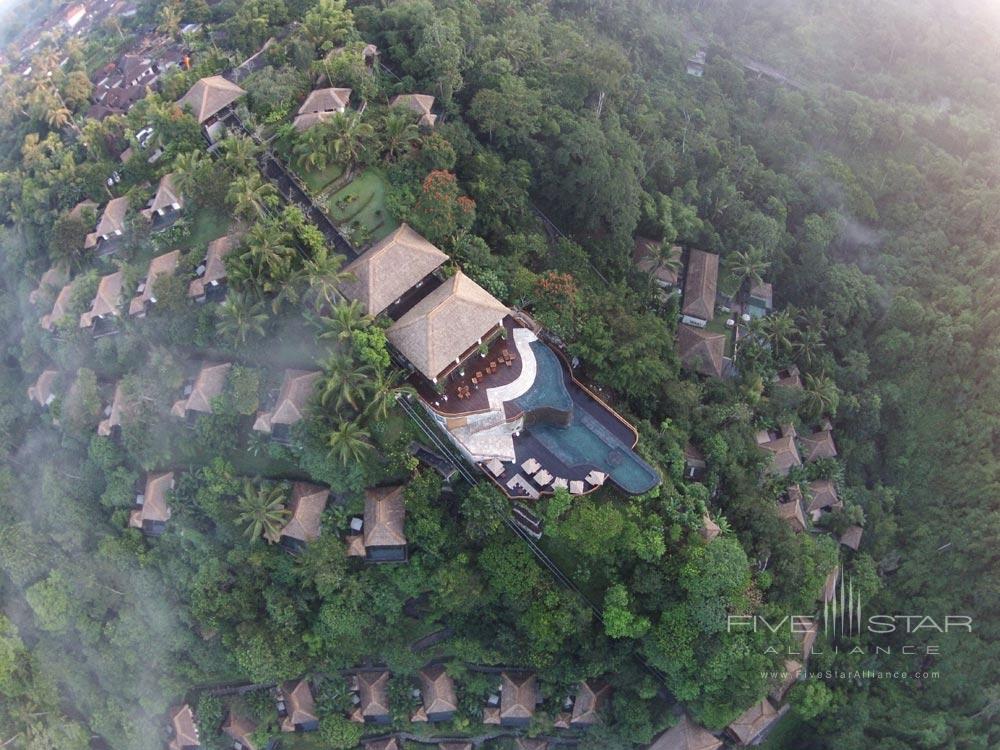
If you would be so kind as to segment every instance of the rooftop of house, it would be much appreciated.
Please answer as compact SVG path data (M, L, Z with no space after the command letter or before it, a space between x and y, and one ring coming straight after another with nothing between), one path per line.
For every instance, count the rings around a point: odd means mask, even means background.
M196 411L206 413L212 413L212 400L221 395L226 384L229 371L232 367L232 363L206 364L201 368L192 385L190 393L175 402L171 412L176 416L184 417L188 411Z
M71 281L62 287L53 304L52 310L47 314L42 316L40 323L41 327L46 330L52 330L56 323L62 319L67 313L71 297L75 282Z
M758 435L757 440L760 448L770 453L772 457L768 470L769 473L780 476L786 476L793 467L802 465L795 439L796 433L792 425L783 426L781 433L774 434L764 431Z
M111 315L117 316L122 299L122 288L124 276L121 270L101 278L90 310L80 315L80 328L88 328L93 325L95 318Z
M778 371L775 381L778 386L798 389L802 389L803 385L799 369L796 365L792 365L787 368Z
M370 740L365 740L363 746L365 750L401 750L401 747L396 737L388 737L386 738L382 738Z
M404 531L405 519L404 486L398 485L389 487L369 488L365 492L364 522L363 526L365 547L382 547L405 546L407 542Z
M113 428L121 425L122 413L124 409L125 401L122 384L118 383L115 388L112 401L109 408L106 418L99 423L97 430L98 435L103 436L107 436L111 435Z
M499 326L511 310L459 270L453 276L415 305L388 329L386 338L428 379L435 380L494 329Z
M438 742L438 750L474 750L474 746L472 742L468 741L456 741L452 742Z
M175 250L153 258L150 262L144 282L142 282L141 289L131 301L129 307L129 315L138 315L144 313L147 307L147 303L155 302L153 288L157 279L162 276L171 276L175 271L180 259L180 250Z
M798 679L803 668L803 664L794 659L787 659L783 661L784 679L772 689L769 694L770 699L777 705L781 704L789 690L795 683Z
M294 127L301 132L326 119L337 113L342 113L348 105L352 90L348 88L323 88L311 92L299 109L293 123Z
M844 545L855 551L859 549L863 533L863 527L856 525L852 525L846 529L839 539L840 544Z
M282 684L281 693L285 701L287 714L282 720L281 725L282 731L294 731L297 726L304 725L317 721L314 699L307 679L296 680Z
M256 746L250 739L250 737L256 729L256 724L249 719L235 715L231 710L222 726L222 731L235 742L240 743L245 750L257 750Z
M55 396L54 391L54 387L59 375L58 371L54 369L48 369L41 372L34 384L27 389L28 398L41 406L46 406L51 403Z
M124 232L125 226L125 219L129 206L128 196L123 196L110 200L105 207L94 233L100 236L109 236L118 233Z
M148 211L151 213L171 208L176 205L178 209L183 208L184 204L183 198L177 189L174 180L175 176L173 172L163 176L160 180L157 191L149 207Z
M717 750L722 746L723 742L699 725L694 722L684 713L678 723L657 737L646 750Z
M320 536L321 528L321 518L329 496L328 488L302 482L294 482L292 488L291 498L289 502L290 518L279 534L279 538L285 537L303 542L312 542Z
M423 718L434 717L435 715L450 714L457 710L457 701L453 679L447 674L444 664L431 664L420 670L419 675L422 703Z
M190 282L188 294L191 297L200 297L205 294L207 287L214 282L219 282L225 279L227 274L225 263L226 256L239 245L240 239L237 235L233 234L218 238L209 243L206 255L204 274Z
M700 531L701 536L708 542L710 542L719 536L721 532L721 528L711 517L708 513L705 513L702 519L702 525Z
M303 418L305 409L314 391L316 382L323 374L319 371L309 371L289 369L285 371L278 398L270 411L259 413L253 426L256 431L271 432L273 425L291 425L297 423Z
M145 522L165 522L171 518L171 512L167 500L167 496L174 486L174 472L147 473L141 506L132 511L129 521L129 525L135 528L142 528Z
M713 319L716 298L718 277L719 259L718 255L695 249L691 249L689 253L685 279L682 312L685 315L707 321Z
M748 709L739 717L728 726L729 731L743 744L750 744L767 730L781 717L782 713L775 709L769 700L765 698Z
M43 293L50 289L60 289L69 282L69 274L68 269L62 266L54 266L42 274L37 287L29 294L29 302L35 304Z
M547 740L540 738L517 737L515 741L516 750L549 750L550 744Z
M389 716L388 699L388 691L389 671L362 671L355 674L360 702L357 708L362 720L366 719L376 721Z
M807 509L809 513L835 508L842 507L842 502L839 498L834 482L827 479L821 479L810 482L809 487L809 492L811 499Z
M502 686L500 708L500 715L501 721L510 720L529 720L534 714L539 698L537 679L534 673L526 672L505 672L501 672L501 682Z
M685 366L701 374L713 377L722 377L725 371L725 359L726 335L722 333L717 333L682 323L677 328L677 347L678 355Z
M633 259L638 269L651 275L659 282L668 286L675 286L680 278L678 269L683 250L679 245L673 245L668 253L674 264L664 263L661 257L661 243L644 237L636 237L634 242Z
M610 700L611 694L611 685L606 680L599 679L588 681L584 681L579 684L573 706L571 725L576 726L587 726L597 723L600 719L600 715Z
M171 710L169 715L172 732L172 736L169 745L174 750L183 750L200 747L199 734L192 709L187 703Z
M832 435L832 429L822 429L807 436L799 436L799 442L802 448L804 461L809 462L836 457L837 453L836 447Z
M354 275L352 279L341 285L342 292L348 297L360 301L369 315L376 316L388 309L392 304L448 260L448 256L404 222L400 227L377 243L346 267L344 272Z
M435 124L437 117L432 111L435 99L433 96L424 94L401 94L394 97L390 102L390 107L402 106L407 108L420 116L419 120L421 125L431 127Z
M804 514L803 515L801 500L799 499L790 498L787 502L779 503L778 508L778 513L780 518L789 524L793 531L798 532L806 531L806 524Z
M190 107L198 123L204 123L224 108L246 94L246 90L220 76L213 76L199 79L177 103L181 108Z

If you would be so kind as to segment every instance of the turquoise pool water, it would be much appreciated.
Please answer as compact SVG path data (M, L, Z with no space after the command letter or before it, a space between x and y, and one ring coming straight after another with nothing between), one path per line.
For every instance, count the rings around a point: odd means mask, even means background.
M532 388L514 402L525 412L550 409L570 413L568 425L564 426L545 422L535 423L526 428L534 438L568 467L585 466L595 468L609 475L610 479L623 490L632 494L640 494L648 491L660 483L659 475L624 442L607 428L579 402L589 403L591 410L607 410L583 390L576 389L576 400L567 388L562 362L550 348L539 340L530 344L537 361L537 375Z

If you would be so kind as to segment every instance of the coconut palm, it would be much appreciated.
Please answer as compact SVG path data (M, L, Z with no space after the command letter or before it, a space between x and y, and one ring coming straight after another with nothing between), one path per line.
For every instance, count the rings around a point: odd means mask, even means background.
M350 341L355 330L362 330L368 327L372 321L371 317L367 315L361 303L356 300L352 300L339 303L335 305L330 316L324 316L319 318L320 323L324 330L318 337L324 340L334 339L343 342Z
M290 518L290 511L286 508L287 490L282 484L257 487L253 481L248 479L244 483L243 491L238 502L237 524L244 527L244 534L251 539L256 539L262 536L270 543L278 541L282 529Z
M292 239L287 233L274 224L257 222L247 233L244 243L246 250L243 256L258 272L258 276L266 274L270 279L283 279L288 276L295 250L291 245ZM273 285L266 283L267 279L257 278L258 284L268 289Z
M404 155L409 151L413 143L419 136L419 129L413 121L412 113L399 109L391 109L383 121L380 133L382 143L387 160L391 162Z
M833 380L824 373L819 375L806 374L804 381L803 398L801 404L803 415L808 419L818 419L825 415L833 416L836 412L839 402L839 390Z
M362 428L355 422L344 420L328 435L328 446L330 450L330 455L339 459L344 466L361 462L373 448L369 433Z
M745 251L735 252L726 258L726 262L730 271L741 283L746 280L753 284L762 283L763 275L771 264L765 258L763 253L752 247Z
M797 360L806 367L813 365L819 358L824 347L824 343L822 337L818 331L812 328L807 328L804 330L800 331L794 344L794 348Z
M183 195L195 195L198 183L207 170L211 160L200 149L180 154L174 159L173 168L173 181L178 191Z
M327 130L322 123L310 128L298 136L292 151L300 168L310 171L322 171L326 169L333 155L332 150L332 141L328 136Z
M332 405L339 410L348 406L356 411L360 410L358 404L370 382L371 368L365 365L359 365L348 355L341 353L332 353L323 364L324 375L320 383L320 402L325 407Z
M257 159L262 149L250 137L235 133L226 137L221 143L221 148L225 156L225 161L239 174L247 174L257 170Z
M315 307L317 311L330 307L342 298L338 288L341 284L354 280L354 274L343 270L344 256L330 252L325 245L316 250L310 258L304 262L303 267L304 276L314 300Z
M790 350L795 330L795 325L791 316L786 312L782 311L762 319L759 328L775 354L779 355Z
M231 291L226 298L218 308L218 314L219 318L218 327L219 332L230 337L241 345L245 345L250 336L263 336L265 332L265 327L268 317L264 303L260 301L255 301L246 294L241 294Z
M352 172L360 156L374 133L372 126L362 121L360 115L345 115L336 116L329 121L330 138L334 156L338 161L347 165L348 171Z
M246 175L241 175L234 180L228 192L227 197L228 202L233 205L236 214L247 219L262 216L277 197L278 193L274 185L269 182L265 182L258 172L254 171Z
M365 417L370 420L376 420L380 421L386 419L399 398L416 393L415 389L403 381L403 373L397 369L388 368L379 370L371 380L368 406L365 410Z

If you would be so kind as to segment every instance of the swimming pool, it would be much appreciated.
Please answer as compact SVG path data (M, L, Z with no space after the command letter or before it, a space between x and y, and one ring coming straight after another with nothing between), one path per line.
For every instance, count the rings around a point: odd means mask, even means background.
M530 344L537 362L537 376L529 391L513 401L525 414L525 430L567 467L590 467L606 473L615 484L630 494L641 494L655 487L661 481L658 473L635 453L628 442L632 436L612 421L617 419L606 406L600 403L566 376L563 364L557 355L543 342L535 341ZM614 429L604 422L616 425Z

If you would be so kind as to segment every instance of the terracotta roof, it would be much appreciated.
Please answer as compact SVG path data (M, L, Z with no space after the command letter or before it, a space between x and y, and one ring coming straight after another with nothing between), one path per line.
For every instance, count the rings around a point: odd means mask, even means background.
M230 710L222 727L222 731L233 740L240 743L247 750L256 750L256 746L250 741L249 736L253 733L256 728L256 724L250 720L245 718L237 716Z
M403 546L408 544L404 533L405 513L405 505L403 496L404 486L394 486L390 487L374 488L365 490L365 505L363 530L365 547Z
M46 406L51 402L54 397L54 393L53 388L59 375L58 371L54 369L46 369L38 377L34 385L30 386L27 390L27 394L29 399L36 402L41 406Z
M386 337L421 372L430 379L436 378L498 325L511 312L502 303L468 277L459 271L412 308L388 329Z
M29 302L35 304L41 294L49 288L61 288L69 282L69 271L62 267L56 266L49 269L42 275L36 288L29 295Z
M678 723L656 738L647 750L718 750L724 743L699 725L694 723L685 713Z
M805 519L802 511L801 502L793 499L778 505L778 513L781 518L789 524L793 531L798 532L805 531L806 527Z
M204 294L207 286L213 281L223 281L226 277L226 269L224 261L225 257L239 244L240 240L237 235L226 235L209 243L206 256L205 271L202 276L191 281L188 293L189 297L199 297Z
M118 271L101 278L91 309L80 316L80 328L87 328L92 325L95 317L101 317L120 314L118 308L121 303L121 296L123 280L123 271Z
M124 399L122 386L120 382L115 388L109 415L99 423L97 430L97 434L101 436L109 436L113 428L121 425L122 412L124 408Z
M61 289L54 302L52 311L41 318L40 323L43 329L50 330L66 315L70 300L73 288L75 282L69 282Z
M350 101L351 89L347 88L331 88L312 90L296 113L300 115L313 113L334 112L342 112Z
M198 80L191 88L177 103L181 107L189 106L199 124L204 122L246 93L242 88L220 76L212 76Z
M172 413L176 416L184 417L188 411L197 411L205 413L212 413L211 400L222 394L232 363L222 363L220 364L204 365L199 372L194 382L191 393L185 398L178 400L172 408Z
M502 689L501 693L500 716L502 722L509 720L529 720L534 714L538 700L537 679L533 673L521 673L501 672Z
M307 724L317 720L313 696L307 680L302 679L295 682L285 683L282 687L282 694L285 700L287 715L282 719L281 730L285 732L294 732L297 725Z
M844 507L838 496L834 483L830 480L815 480L809 484L811 499L808 509L809 514L817 513L823 510Z
M98 235L111 235L124 232L125 228L125 218L128 210L129 204L127 196L112 199L105 207L100 220L94 232Z
M729 725L728 729L742 744L750 744L773 724L781 716L768 699L764 698L760 703L755 704Z
M428 718L433 719L435 715L450 714L457 710L457 702L453 681L442 664L433 664L423 668L419 674L423 707Z
M184 204L184 200L174 185L174 173L163 175L159 183L157 191L149 208L149 212L154 212L164 209L173 207L173 204L177 204L179 208L183 208Z
M718 255L699 250L692 249L689 254L684 288L682 314L708 321L713 318L716 298L719 261Z
M857 551L860 545L863 533L863 527L856 525L851 525L840 537L839 542L844 545L855 551Z
M785 673L784 679L769 693L769 697L776 704L783 702L788 690L794 685L802 671L803 666L800 662L793 659L786 659L783 664L783 669Z
M448 260L448 256L405 223L372 247L344 269L355 277L340 286L345 296L360 301L370 315L377 316L405 293Z
M713 333L697 327L681 323L677 330L677 345L678 355L685 366L704 375L719 377L723 375L726 335L722 333Z
M759 443L760 447L772 454L771 463L767 469L769 473L780 476L786 476L792 468L802 464L795 441L796 434L792 428L783 428L781 435L772 438L764 433L769 439Z
M832 436L832 430L827 429L816 432L808 436L800 436L799 440L802 447L805 461L809 462L817 460L836 457L837 451Z
M173 735L168 746L175 750L183 750L200 747L199 734L192 710L188 704L183 705L170 711L170 721Z
M721 529L712 519L709 514L706 513L703 517L700 533L705 540L710 542L719 536Z
M420 123L424 125L431 126L435 124L437 117L432 112L432 108L435 100L434 96L422 94L401 94L393 98L390 102L390 107L403 106L420 115Z
M280 536L292 538L304 542L309 542L319 538L321 530L321 517L326 505L329 494L329 489L323 487L302 482L294 482L289 507L292 514L289 521L281 531Z
M356 675L360 700L359 707L364 718L369 719L379 719L389 715L388 702L388 687L389 671L380 672L358 672Z
M636 237L634 242L633 259L638 269L653 276L657 281L670 286L676 285L678 281L678 271L674 268L669 267L662 262L659 254L662 243L643 237ZM673 244L670 251L670 256L679 262L682 255L682 247Z
M133 298L130 303L129 310L129 315L137 315L146 311L147 303L155 301L153 295L153 286L159 276L172 276L180 260L180 250L175 250L151 259L146 276L143 291Z
M605 707L610 699L611 693L611 686L607 681L599 679L592 682L584 681L579 684L573 707L571 724L575 726L589 726L596 723L600 720L600 713Z
M259 413L253 426L256 431L270 432L273 425L291 425L297 423L303 418L305 408L315 388L315 384L322 374L320 371L308 371L288 369L285 373L276 403L271 411Z
M130 514L129 525L136 528L143 528L143 521L165 522L171 518L171 511L167 503L167 493L174 487L174 474L170 472L155 474L148 474L143 493L143 503L141 507L137 508Z

